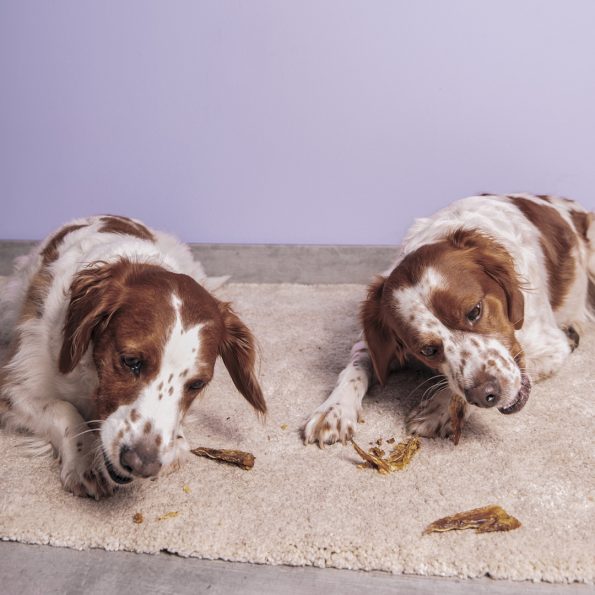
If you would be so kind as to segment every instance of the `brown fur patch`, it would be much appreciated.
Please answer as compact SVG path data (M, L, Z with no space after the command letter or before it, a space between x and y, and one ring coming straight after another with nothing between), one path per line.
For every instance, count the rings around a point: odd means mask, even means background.
M130 412L130 418L132 422L136 422L141 417L136 409L132 409Z
M100 232L112 233L124 235L128 235L153 242L155 242L155 237L145 226L126 217L120 216L107 215L100 218L103 224L99 229Z
M149 434L150 433L152 429L152 425L151 421L147 421L144 426L144 428L143 430L145 434Z
M53 278L51 273L47 267L43 266L33 277L31 281L22 307L21 316L21 321L37 318L42 318L45 304Z
M55 261L58 257L58 248L68 234L72 232L87 226L85 223L80 225L72 225L66 226L59 230L55 235L51 237L42 251L41 254L43 261L41 266L47 266Z
M87 224L65 226L51 237L41 252L42 262L39 270L36 272L31 281L24 301L21 313L21 320L29 320L35 318L40 318L43 316L44 306L53 278L49 265L53 263L58 257L58 250L65 237L69 234L81 228L87 227Z
M522 198L511 198L511 200L524 215L538 230L540 234L540 243L543 253L548 275L548 286L550 303L554 311L561 307L575 278L575 260L571 253L577 244L577 236L575 232L562 217L556 209L550 206L538 204L530 200Z
M593 213L571 210L569 212L575 228L578 235L585 241L589 244L588 231L593 221Z

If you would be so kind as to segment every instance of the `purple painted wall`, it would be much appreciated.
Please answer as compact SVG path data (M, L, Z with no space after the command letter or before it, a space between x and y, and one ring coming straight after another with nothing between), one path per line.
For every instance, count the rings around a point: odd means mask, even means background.
M327 243L395 243L415 216L424 215L456 198L481 191L527 191L563 193L595 208L595 3L591 0L501 0L495 4L473 0L358 1L338 0L154 1L3 0L0 6L0 238L39 238L67 219L88 213L115 212L135 216L188 240L202 242Z

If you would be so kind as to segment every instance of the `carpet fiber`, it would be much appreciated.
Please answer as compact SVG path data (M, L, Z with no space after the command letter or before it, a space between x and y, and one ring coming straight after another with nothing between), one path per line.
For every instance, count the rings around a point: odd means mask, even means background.
M475 410L457 447L449 441L423 439L421 448L407 469L384 477L370 469L357 469L358 459L351 446L303 447L299 430L308 414L327 397L357 335L356 310L365 288L358 285L295 285L229 284L218 293L231 301L258 338L263 353L260 375L270 411L266 424L260 424L231 382L223 366L218 364L214 383L193 410L195 419L185 427L191 445L241 449L255 453L256 466L249 472L194 456L178 471L154 481L136 482L110 499L98 502L71 496L60 488L57 461L26 457L18 446L23 436L0 432L0 539L61 546L144 552L166 551L188 556L274 564L309 565L463 577L489 576L502 579L592 582L594 578L593 377L594 332L582 335L580 347L558 376L535 386L526 408L518 415L504 416L495 411ZM364 423L359 425L356 440L364 447L378 438L405 438L404 415L420 397L424 387L410 394L425 378L419 373L395 373L385 389L375 387L364 402ZM520 529L507 533L476 534L469 531L421 536L424 526L442 516L490 504L499 504L523 523ZM132 522L135 512L144 515L142 524Z

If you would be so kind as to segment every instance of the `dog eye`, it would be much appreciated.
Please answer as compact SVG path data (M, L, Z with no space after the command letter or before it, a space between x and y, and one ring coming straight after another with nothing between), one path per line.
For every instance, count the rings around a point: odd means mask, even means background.
M482 311L482 305L480 301L472 310L471 310L466 314L466 318L471 322L475 322L480 318Z
M191 383L187 385L187 389L191 391L195 391L199 390L204 387L205 383L205 381L201 380L196 380Z
M430 358L434 357L439 351L439 346L435 345L425 345L420 349L421 354L425 357Z
M139 376L142 366L142 362L139 358L130 356L122 356L121 361L123 365L130 369L135 376Z

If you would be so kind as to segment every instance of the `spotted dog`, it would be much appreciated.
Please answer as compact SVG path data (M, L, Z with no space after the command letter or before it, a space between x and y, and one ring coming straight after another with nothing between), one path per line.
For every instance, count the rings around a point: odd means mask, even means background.
M364 338L353 346L349 363L340 374L336 386L326 401L312 414L304 428L305 442L322 444L348 440L355 431L363 400L374 375L384 385L390 370L418 362L442 375L444 387L431 399L420 403L407 418L408 431L419 435L448 437L453 432L448 408L454 394L462 400L462 419L469 417L470 405L485 408L495 407L504 415L519 412L529 399L532 383L556 372L579 342L581 324L592 318L595 295L595 217L574 201L545 195L479 195L457 201L429 218L417 220L406 236L393 267L372 283L360 312Z

